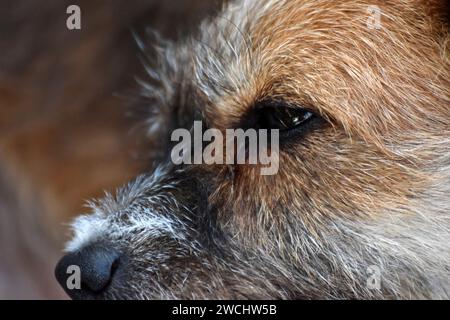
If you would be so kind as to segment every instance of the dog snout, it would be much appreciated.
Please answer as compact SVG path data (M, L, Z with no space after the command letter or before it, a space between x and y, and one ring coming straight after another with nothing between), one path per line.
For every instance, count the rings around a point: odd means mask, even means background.
M118 268L120 268L122 256L119 251L103 244L92 244L75 252L65 255L58 263L55 269L55 275L59 283L70 297L74 299L94 299L105 291L113 280Z

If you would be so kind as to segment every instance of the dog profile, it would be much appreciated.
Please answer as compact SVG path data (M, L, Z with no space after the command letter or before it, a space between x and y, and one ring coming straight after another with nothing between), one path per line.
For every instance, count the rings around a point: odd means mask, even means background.
M226 4L220 14L201 24L198 34L177 43L166 41L155 35L138 38L138 42L145 56L148 78L141 81L141 93L149 107L145 121L149 138L160 141L159 165L155 171L141 176L111 195L91 203L92 212L76 219L73 225L74 236L56 270L57 279L72 298L91 299L230 299L253 298L276 299L370 299L450 298L450 83L448 18L444 14L446 1L284 0L238 0ZM261 175L259 165L206 164L174 165L170 158L170 134L177 128L190 129L195 120L222 131L231 128L280 129L279 169L276 175ZM81 271L81 289L67 289L67 267L77 265ZM370 26L373 10L380 16L377 27Z

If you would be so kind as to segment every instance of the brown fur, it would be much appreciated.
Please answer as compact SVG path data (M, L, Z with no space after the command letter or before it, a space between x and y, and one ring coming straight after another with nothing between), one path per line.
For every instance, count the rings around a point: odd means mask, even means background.
M174 168L169 164L152 176L141 178L120 191L115 198L110 196L93 206L93 215L79 218L74 224L75 238L67 248L72 254L87 247L107 243L127 256L109 287L98 295L82 292L93 298L448 298L449 261L450 119L450 100L449 34L444 15L445 1L338 1L272 0L263 2L247 0L231 2L217 18L203 23L198 37L180 44L162 43L160 53L142 93L154 106L155 136L168 138L172 125L190 127L194 118L200 118L210 127L222 129L239 127L263 101L280 102L312 110L324 120L321 125L299 139L290 139L280 150L280 171L275 176L261 176L257 166L199 166ZM382 285L378 291L367 287L367 268L374 265L382 270ZM366 25L371 4L381 8L381 30L371 29ZM151 50L143 44L144 52Z
M222 129L240 127L263 101L280 102L311 110L322 117L321 125L299 139L287 140L280 150L280 171L275 176L261 176L258 166L172 166L169 162L152 175L138 178L128 186L92 205L93 214L78 218L74 224L75 237L68 245L69 255L104 244L121 252L122 260L109 286L102 292L68 292L77 298L449 298L450 264L450 92L449 37L445 1L368 1L243 0L228 3L220 15L203 23L198 34L191 39L177 43L162 41L159 50L151 51L148 39L141 44L148 61L148 78L143 80L142 103L153 108L146 119L151 140L163 142L155 152L169 151L170 131L178 127L190 128L195 118L203 120L207 126ZM377 291L366 286L369 265L382 269L381 288ZM369 29L366 23L370 4L381 8L381 30Z
M132 33L151 26L169 38L173 38L195 27L198 20L214 8L214 4L201 1L174 0L169 3L151 0L71 1L50 1L38 2L19 0L0 3L0 181L0 299L38 298L65 298L53 277L53 269L64 243L69 235L67 223L86 208L86 199L101 196L104 190L117 187L152 165L148 150L150 145L134 127L134 119L127 116L134 101L129 99L134 83L133 77L142 73ZM79 5L82 12L82 31L71 31L66 28L66 8L73 4Z

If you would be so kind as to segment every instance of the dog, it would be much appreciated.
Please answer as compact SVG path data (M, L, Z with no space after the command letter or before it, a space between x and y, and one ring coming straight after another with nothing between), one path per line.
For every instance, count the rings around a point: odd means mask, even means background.
M445 1L310 0L237 0L226 4L218 15L202 23L196 35L178 42L165 41L154 34L137 38L143 53L148 77L140 82L148 110L145 120L148 136L160 142L157 152L160 164L153 173L142 175L112 195L91 202L92 213L77 218L72 225L74 235L55 271L56 277L70 297L77 299L442 299L450 297L450 105L449 35ZM190 129L195 120L221 131L232 128L277 129L280 133L278 172L273 175L261 175L259 164L174 164L170 157L172 131L178 128ZM73 265L79 268L82 284L78 289L68 286Z

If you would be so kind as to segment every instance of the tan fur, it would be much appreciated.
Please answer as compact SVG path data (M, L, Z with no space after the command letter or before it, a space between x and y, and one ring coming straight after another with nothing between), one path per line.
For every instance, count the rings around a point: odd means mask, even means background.
M243 0L230 3L217 18L203 23L198 37L176 46L169 44L156 69L148 73L156 84L143 86L153 94L156 107L169 107L179 126L191 127L194 114L199 114L209 127L224 129L238 127L262 101L283 101L300 108L307 108L322 116L326 124L280 149L279 174L261 177L258 166L198 166L163 170L120 191L117 200L110 197L94 207L94 216L81 218L73 225L77 236L69 246L69 252L97 241L112 241L129 253L137 264L158 269L131 273L133 288L128 290L117 284L101 297L193 298L448 298L450 264L450 97L449 32L443 16L445 1L333 1L277 0L261 1ZM375 291L366 285L370 265L382 269L381 289ZM369 5L381 8L381 29L368 28ZM105 230L90 234L88 224L107 226ZM174 226L165 230L160 221L172 221ZM155 256L171 257L168 262L164 258L155 265ZM141 283L143 279L152 279L152 286ZM204 208L200 197L207 193ZM164 211L157 207L162 200ZM135 231L140 226L146 233ZM155 211L161 214L159 223ZM152 134L163 136L163 131Z

